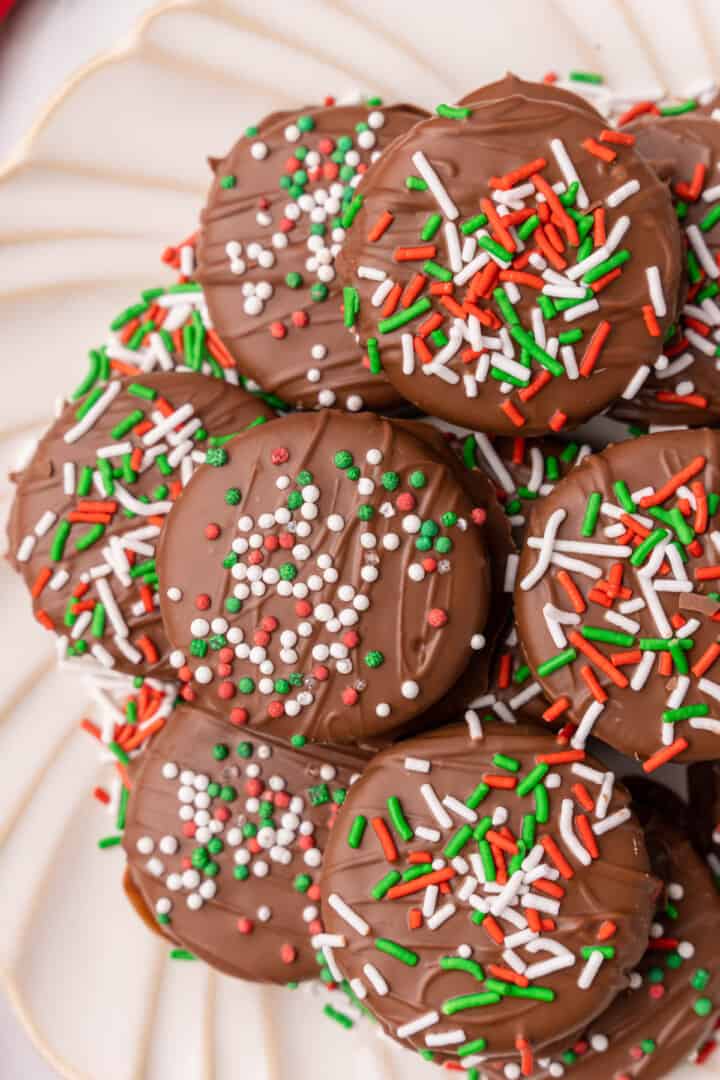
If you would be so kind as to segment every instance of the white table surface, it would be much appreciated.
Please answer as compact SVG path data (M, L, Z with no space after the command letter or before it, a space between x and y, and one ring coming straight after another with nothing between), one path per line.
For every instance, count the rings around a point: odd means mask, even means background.
M48 99L60 89L68 76L98 54L112 47L129 32L139 16L155 5L149 0L18 0L19 6L0 30L0 163L4 160L34 121ZM39 1055L16 1019L4 995L0 994L0 1074L8 1080L54 1080L57 1074Z

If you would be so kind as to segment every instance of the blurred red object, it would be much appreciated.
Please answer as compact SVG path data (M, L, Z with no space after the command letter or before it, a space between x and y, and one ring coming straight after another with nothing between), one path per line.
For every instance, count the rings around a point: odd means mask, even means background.
M0 0L0 21L7 17L13 7L15 6L16 0Z

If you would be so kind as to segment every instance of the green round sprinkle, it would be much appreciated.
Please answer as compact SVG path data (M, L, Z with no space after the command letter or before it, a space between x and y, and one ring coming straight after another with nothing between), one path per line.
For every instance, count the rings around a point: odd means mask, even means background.
M338 139L337 144L337 148L342 151L345 152L349 150L353 147L353 141L350 135L343 135Z
M228 453L224 448L216 447L210 447L206 453L206 462L210 465L216 467L224 466L228 461L229 457Z
M682 957L676 952L671 952L666 959L666 965L669 969L674 970L678 969L682 965L683 961Z
M644 1053L649 1054L653 1053L656 1047L654 1040L650 1039L645 1039L640 1042L640 1046Z
M203 872L206 876L211 877L217 876L220 870L219 866L215 861L210 861L203 867Z
M253 679L247 676L240 679L238 683L238 688L241 693L249 694L253 692L255 688L255 684Z
M383 473L381 479L382 486L388 491L392 491L396 490L400 483L400 477L398 473L392 471Z
M420 551L427 551L431 550L432 546L432 540L428 537L420 536L415 542L416 549Z
M427 479L424 473L420 470L416 470L411 473L409 477L409 482L411 486L417 489L423 488L427 484Z
M422 536L433 537L438 535L440 528L437 523L431 520L423 522L420 532Z
M379 668L384 662L385 658L382 652L378 650L372 650L366 654L364 659L366 665L370 668Z
M360 478L361 474L361 470L356 466L354 465L346 470L346 477L352 481L356 481Z
M297 567L293 564L288 562L281 565L279 569L279 575L282 580L291 581L296 577L298 572Z
M300 492L294 491L288 494L287 505L290 510L295 510L300 508L304 501Z
M225 606L227 611L231 613L236 613L240 611L242 607L242 601L235 597L228 597L225 602Z
M222 177L219 182L222 189L230 189L236 186L236 176L232 174L229 174Z
M442 524L446 527L450 527L454 526L457 522L458 516L454 511L448 511L442 514L441 519Z
M353 456L348 450L341 450L336 452L333 459L336 466L341 469L346 469L353 464Z
M712 1003L708 998L702 997L697 999L693 1007L696 1014L702 1017L709 1015L713 1008Z
M213 798L217 797L219 794L221 789L219 784L213 781L208 785L207 792L210 797Z
M213 854L217 854L221 853L224 849L224 844L222 840L218 837L213 837L208 843L207 847L209 852Z
M312 131L315 127L315 119L310 115L303 115L298 118L297 122L297 126L301 132L307 132Z
M221 761L228 757L229 751L228 745L219 743L213 746L212 752L213 758L217 761Z
M235 788L230 785L226 785L221 788L220 794L220 798L225 801L230 802L234 801L237 797L237 792Z
M208 850L204 847L194 848L191 857L191 864L197 869L201 869L208 863L209 859Z
M240 489L236 487L231 487L226 490L225 495L225 501L227 505L235 506L239 504L242 497Z
M328 287L322 282L315 282L311 288L311 297L313 301L320 302L326 300L329 292Z
M241 757L245 759L250 758L253 752L253 748L251 742L243 741L236 747L236 753Z
M374 514L374 508L368 504L363 504L358 507L357 514L358 518L363 521L367 521L371 520Z
M707 986L710 979L710 973L705 969L697 969L692 977L691 984L695 990L703 990Z
M249 869L245 866L239 865L234 867L233 871L233 875L235 879L240 881L245 880L249 877Z
M243 826L242 830L244 838L253 838L257 835L258 829L256 825L250 822L246 822Z
M300 486L305 486L309 485L313 483L313 474L308 470L301 470L296 479L296 483Z
M281 694L285 694L289 693L291 689L291 685L289 681L285 679L277 679L274 683L274 688L275 692Z
M291 737L291 743L294 747L299 748L303 747L306 744L307 740L305 736L301 734L296 734Z
M647 976L648 981L653 984L663 983L665 975L662 969L654 967L648 971Z
M453 546L452 540L448 537L439 537L435 543L435 548L439 553L446 554L452 550Z

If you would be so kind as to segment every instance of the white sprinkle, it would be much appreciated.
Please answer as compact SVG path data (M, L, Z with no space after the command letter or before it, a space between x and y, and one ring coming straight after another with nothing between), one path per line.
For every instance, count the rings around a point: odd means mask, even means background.
M373 293L371 297L371 305L375 307L381 306L384 302L388 295L392 290L394 283L391 279L388 278L383 281Z
M689 723L693 729L707 731L716 734L720 733L720 720L713 719L708 717L706 718L695 717L690 719Z
M465 1032L461 1029L456 1029L448 1032L430 1033L425 1038L426 1045L430 1047L440 1047L448 1045L455 1045L466 1041L466 1037Z
M541 540L541 548L535 565L520 583L520 588L524 591L529 591L540 581L549 567L551 561L556 535L567 515L567 509L560 507L550 515L547 522L544 535Z
M640 184L637 179L633 179L620 186L605 199L606 205L611 208L615 208L640 191Z
M497 917L503 914L505 910L517 897L522 886L524 878L524 871L520 869L514 872L498 896L492 902L490 906L490 913Z
M562 800L559 823L560 833L566 845L570 851L579 862L586 866L591 865L592 859L590 854L577 838L573 830L573 818L574 804L572 799L567 798Z
M515 490L515 484L511 475L487 436L480 433L474 433L475 441L490 470L504 492L509 493Z
M482 740L483 736L482 724L478 713L473 709L468 709L465 713L464 718L467 725L470 737L472 741Z
M412 757L405 757L404 766L407 771L423 773L429 773L431 769L431 764L429 760Z
M691 225L687 227L686 232L689 242L703 268L710 278L717 278L720 274L720 270L711 252L706 243L702 233L697 225Z
M363 967L363 972L377 994L384 997L389 991L389 987L386 981L378 969L372 964L368 962Z
M636 371L626 386L621 395L623 399L630 400L636 396L650 374L651 370L650 365L643 364Z
M453 825L452 819L444 808L431 784L427 783L420 786L420 791L428 807L438 823L444 829L450 829Z
M328 903L344 922L351 926L356 932L362 936L367 936L370 931L370 925L360 916L336 893L331 893L328 897Z
M417 826L415 830L416 836L431 843L438 842L441 834L438 830L424 826Z
M408 1038L432 1026L439 1021L440 1017L436 1011L431 1011L401 1026L396 1029L396 1034L399 1039Z
M592 827L593 833L599 836L620 826L631 817L631 812L628 807L624 807L608 817L594 823Z
M438 928L455 914L456 910L456 905L451 902L447 902L430 917L426 921L427 929L434 930Z
M451 795L446 795L442 801L444 806L457 816L471 823L477 822L477 816L476 812L468 807L458 799Z
M516 710L521 708L536 697L542 693L542 689L539 683L533 682L508 701L511 710ZM501 704L497 703L496 707Z
M591 733L597 720L605 707L603 703L594 700L588 707L583 715L577 728L571 740L571 745L576 749L584 749L587 739Z
M599 302L594 298L566 310L563 316L565 322L570 322L581 318L588 314L592 313L599 310Z
M412 375L415 367L415 358L412 334L406 333L401 334L402 358L402 373L405 375Z
M361 265L357 269L357 276L362 279L370 280L380 282L385 280L386 276L386 272L378 268Z
M75 463L70 461L64 462L63 471L64 494L69 495L75 495L76 475L76 470Z
M401 685L401 695L407 699L414 700L419 696L420 690L418 683L412 680L406 680Z
M101 396L78 423L64 433L64 442L71 445L77 441L93 427L96 421L107 409L120 391L122 384L118 381L112 381Z
M361 1000L365 1000L367 996L367 990L365 986L359 978L350 979L350 985L357 998Z
M650 674L655 661L656 654L647 650L643 655L630 681L630 686L633 691L640 691L645 685Z
M563 142L559 138L555 138L550 141L550 147L562 175L569 188L576 181L579 185L576 202L579 208L584 209L589 206L589 199L574 165Z
M577 984L579 988L585 990L590 988L598 972L604 961L603 954L598 950L594 950L587 961L578 979Z
M440 179L422 151L416 151L412 156L412 161L434 196L445 216L451 220L455 220L459 215L458 209L448 194Z
M459 273L463 267L462 257L457 226L452 222L446 222L444 228L446 242L449 267L453 273Z
M655 314L659 318L663 318L667 313L667 307L664 295L659 269L657 264L646 268L646 274L651 303Z

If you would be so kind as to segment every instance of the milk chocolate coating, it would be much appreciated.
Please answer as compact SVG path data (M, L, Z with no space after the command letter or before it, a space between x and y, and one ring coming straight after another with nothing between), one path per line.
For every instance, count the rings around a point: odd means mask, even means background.
M648 821L642 798L638 801L633 787L634 803L645 826L645 837L654 872L661 878L665 886L657 908L648 948L633 974L633 986L622 991L611 1005L580 1036L541 1054L531 1075L536 1080L559 1076L580 1080L619 1080L626 1077L660 1080L685 1061L711 1035L720 1005L720 902L710 875L677 821L670 821L667 790L659 789L655 798L665 803L665 810L652 812ZM502 1064L487 1063L487 1077L507 1078Z
M685 262L682 288L687 294L679 319L679 329L665 342L661 351L670 362L666 370L651 373L636 398L630 401L619 401L613 408L614 415L631 421L698 426L716 423L720 413L720 360L716 355L720 341L720 309L712 295L717 289L717 257L720 252L720 223L700 229L700 235L709 252L710 264L716 268L712 277L699 265L689 238L720 202L719 196L704 199L704 193L718 188L720 153L720 123L705 117L687 113L681 116L645 119L622 129L635 135L637 152L655 168L659 176L668 183L676 204L688 207L680 223L686 234L688 255L693 261L692 277ZM698 191L689 191L697 167L706 170ZM711 294L703 301L703 294L706 290Z
M347 333L343 321L341 288L334 275L323 285L316 270L307 269L307 260L318 256L307 242L324 239L325 271L329 277L337 250L342 243L343 192L352 193L354 181L392 140L426 115L425 111L404 104L385 107L358 105L306 108L302 114L272 114L260 123L255 134L242 136L227 156L212 162L215 174L203 216L198 248L198 278L203 285L213 323L243 373L298 408L310 409L329 404L356 411L360 408L391 409L404 403L384 376L372 374L362 362L362 351ZM258 314L249 313L243 288L269 282L273 292ZM231 242L242 244L243 273L235 273L225 247ZM253 242L275 258L268 268L247 250ZM311 166L295 157L300 147L317 158ZM318 284L328 292L324 300L315 300L312 289ZM286 333L282 339L271 334L272 324L282 324ZM325 192L336 202L333 211L325 216ZM313 368L321 375L316 382L307 377ZM298 131L297 119L312 129ZM324 391L333 398L329 402L317 396ZM315 346L325 355L311 355ZM289 189L280 184L294 180ZM298 136L289 140L288 129Z
M142 922L156 935L166 940L174 941L175 940L155 919L143 895L134 880L128 865L126 865L122 879L122 888L129 902Z
M193 450L205 454L213 438L239 432L256 420L275 416L266 405L239 388L189 372L138 375L118 382L120 390L88 431L69 443L65 437L77 424L78 401L68 404L40 441L30 464L14 477L17 488L8 526L10 561L32 591L35 615L66 639L65 655L84 655L101 646L100 663L131 675L169 674L167 641L161 624L153 566L157 535L132 540L137 531L162 527L173 500L181 489L181 463L173 467L167 462L175 447L165 438L146 444L134 428L150 419L163 398L172 412L190 403L192 410L180 426L198 419L201 423ZM98 477L98 449L129 443L127 453L164 451L143 470L131 470L113 477L113 491L109 493ZM73 522L61 552L53 550L55 538L70 514L89 502L101 504L104 533L84 551L76 546L96 526L87 521ZM104 632L87 617L103 599L101 582L108 585L121 617L115 621L105 601ZM65 464L73 466L73 493L78 491L84 468L95 470L95 479L84 496L65 493ZM123 489L131 498L159 507L149 518L136 512L127 515L119 490ZM132 429L119 435L115 427L137 410L138 414ZM116 571L109 573L107 548L117 542ZM42 536L35 531L48 511L55 517ZM131 575L127 551L138 566L147 563L145 574ZM28 558L23 558L22 543L28 537L37 537ZM105 459L115 469L124 466L121 453ZM147 389L156 402L132 392L136 386ZM155 650L149 654L141 647L147 639ZM40 593L35 583L48 578ZM139 549L123 548L122 540ZM75 605L82 605L73 619ZM127 641L125 651L117 642ZM87 588L86 579L96 573Z
M390 1035L408 1047L436 1050L436 1059L457 1058L459 1048L482 1038L487 1045L460 1057L467 1069L480 1060L516 1052L516 1039L526 1038L535 1050L571 1032L601 1012L627 983L627 974L642 955L658 885L651 874L640 825L628 811L621 823L596 836L599 856L586 864L570 849L560 828L561 805L568 800L573 817L583 812L571 789L580 779L569 763L551 766L560 784L547 789L547 815L532 795L494 787L476 790L486 776L524 779L536 765L538 756L555 753L557 746L551 735L530 728L486 725L484 737L473 742L464 726L456 725L400 744L375 758L348 796L326 849L321 886L327 932L345 937L346 945L333 950L338 967L346 978L360 980L367 992L364 1001ZM516 849L527 815L539 814L535 836L524 851L551 836L565 857L562 876L554 874L551 857L539 852L538 863L554 880L550 888L560 899L543 932L573 966L530 977L530 988L552 990L555 1000L547 1001L507 995L510 984L496 968L507 970L506 948L513 948L525 971L552 954L494 941L490 934L516 935L526 925L528 893L519 897L520 905L486 916L481 926L470 920L475 908L462 895L469 888L482 906L497 901L499 893L477 881L483 843L489 851L503 825L486 831L499 807L506 808L508 833L498 835ZM431 855L435 872L449 876L449 892L430 902L420 877L413 893L395 896L392 889L404 890L400 875L416 864L410 853L423 851ZM576 985L586 962L581 949L594 947L600 927L610 919L617 927L610 942L615 954L604 961L587 990ZM628 807L629 793L616 781L604 818L587 815L591 828ZM420 789L431 784L447 820L438 822ZM366 934L350 925L336 897L368 925ZM367 820L360 846L353 849L348 840L361 818ZM390 830L391 844L382 846L377 831L377 818ZM409 929L410 910L427 910L418 929ZM403 1036L403 1026L423 1018L428 1022L419 1032ZM404 959L386 953L386 940L409 951ZM417 832L428 826L441 834L436 842ZM429 762L429 771L409 771L408 763ZM471 835L478 826L490 839L479 844ZM605 769L588 757L583 763L605 776ZM502 767L508 756L520 766L516 773ZM387 993L370 971L370 963L387 983ZM457 1000L476 994L491 994L477 1002ZM460 1032L443 1045L435 1036ZM494 978L504 989L493 1001ZM397 826L397 799L405 826ZM591 798L597 800L599 788L591 784ZM476 807L468 818L467 800ZM453 962L459 955L472 964ZM432 924L432 908L440 919Z
M193 679L203 694L242 711L249 723L288 738L298 732L321 741L348 742L397 730L436 701L457 680L483 642L491 585L482 531L473 521L473 505L450 466L429 446L426 435L385 419L328 411L283 417L271 433L258 428L227 446L227 464L199 471L176 509L159 557L163 617L181 679Z
M338 259L338 271L344 283L357 289L360 304L354 329L363 343L376 339L384 371L402 394L425 411L474 430L530 435L575 425L601 410L624 391L641 366L656 361L663 334L673 318L680 271L680 239L668 192L632 147L613 144L614 161L607 163L582 146L589 140L599 141L604 125L586 109L518 92L509 97L478 102L465 119L438 117L418 123L374 165L357 189L363 200ZM453 256L445 226L460 228L481 212L480 199L492 196L491 177L503 177L537 159L547 161L541 176L551 184L564 180L550 144L560 139L581 178L589 200L588 213L604 206L608 234L624 216L632 222L613 254L629 251L620 276L591 297L600 307L572 319L572 309L550 315L544 325L547 338L579 328L585 336L574 345L577 363L586 374L571 379L563 365L544 387L527 398L519 387L503 394L501 376L484 375L475 349L469 346L471 310L461 306L472 301L486 319L499 318L501 326L511 317L498 306L497 281L488 285L475 274L455 285L450 298L429 293L431 284L453 283L467 264L461 258L466 235L459 231L460 258ZM367 268L406 288L418 272L426 276L421 290L411 289L418 315L396 327L370 301L378 282L367 279ZM653 337L646 326L642 309L650 301L646 271L656 265L669 306ZM419 177L418 154L423 154L450 199L449 209L428 190L407 189L406 180ZM537 304L538 289L521 280L513 317L527 334L532 330L531 311ZM607 322L612 326L596 363L582 363L593 335ZM564 251L555 268L572 272L579 248L558 242ZM390 227L373 243L367 237L385 212L394 215ZM640 189L613 207L606 202L625 185L636 181ZM447 344L429 338L429 319L440 316ZM414 356L413 374L403 372L402 334ZM429 217L440 212L442 223L429 239L421 238ZM513 203L513 209L536 210L535 191ZM475 396L469 395L464 376L479 373ZM530 361L531 381L549 361L545 358ZM491 345L492 369L498 373L498 345ZM394 314L402 317L410 309L402 298ZM418 247L429 252L411 259L406 250ZM457 318L465 340L452 337ZM496 342L496 331L483 326L482 333ZM514 360L525 359L517 338ZM539 280L537 271L522 258L521 264ZM433 368L433 359L443 349L443 360Z
M268 734L235 728L213 710L182 705L145 755L130 798L124 841L132 881L152 918L163 917L162 931L212 966L228 974L254 981L284 983L314 977L319 971L311 938L322 931L317 880L328 834L352 778L363 769L368 756L364 751L312 744L297 748Z
M647 759L669 742L683 752L673 760L690 762L720 757L720 718L718 670L713 647L717 637L716 614L720 608L714 571L719 556L713 540L717 519L714 493L720 492L720 436L708 429L659 433L620 444L589 457L533 508L517 577L515 609L519 635L531 668L552 701L567 696L570 705L561 719L580 724L589 707L599 708L582 669L593 672L607 697L592 727L592 733L627 755ZM542 557L535 538L544 538L550 518L562 517L551 562L536 583L524 581ZM689 465L697 469L680 491L654 506L643 503ZM581 535L591 494L599 493L603 506L591 535ZM545 610L548 603L560 610L566 645L554 642ZM643 491L632 514L625 512L616 485L625 482L631 495ZM561 581L563 568L582 595L580 616ZM614 564L623 568L617 594L608 577ZM628 534L607 537L605 529L620 524L630 525ZM567 662L553 671L541 666L564 653ZM607 544L606 553L583 551L583 544ZM679 524L683 536L679 551L667 546L678 538L674 526ZM645 667L649 653L655 655L649 675ZM638 611L631 602L638 598L646 602ZM675 710L694 706L689 715ZM621 635L605 641L604 633ZM669 734L663 724L674 725Z
M585 112L596 121L604 125L604 117L590 102L579 93L575 93L552 83L538 82L523 79L509 72L503 78L482 86L465 94L457 103L461 106L472 106L482 103L519 95L527 99L572 107Z

